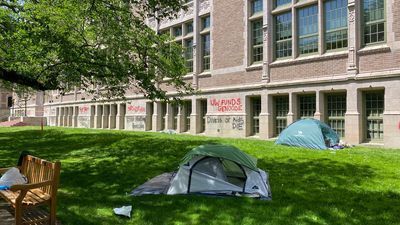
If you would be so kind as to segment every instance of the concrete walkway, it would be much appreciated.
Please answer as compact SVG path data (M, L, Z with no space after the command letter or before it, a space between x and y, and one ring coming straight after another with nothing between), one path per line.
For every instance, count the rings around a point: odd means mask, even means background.
M11 213L11 207L5 202L1 200L0 201L0 225L14 225L14 219Z
M10 207L11 206L1 199L0 200L0 225L14 225L15 223L14 217L12 213L13 213L13 209ZM57 221L57 225L61 225L60 221ZM37 223L37 225L41 225L43 223Z

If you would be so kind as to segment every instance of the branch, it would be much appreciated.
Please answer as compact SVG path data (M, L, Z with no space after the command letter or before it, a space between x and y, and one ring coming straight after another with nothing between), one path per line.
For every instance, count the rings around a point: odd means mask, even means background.
M34 89L43 91L46 90L51 90L56 89L56 85L53 84L49 82L44 84L40 82L36 79L29 75L21 74L15 71L9 71L3 68L0 68L0 80L4 80L12 83L30 87Z

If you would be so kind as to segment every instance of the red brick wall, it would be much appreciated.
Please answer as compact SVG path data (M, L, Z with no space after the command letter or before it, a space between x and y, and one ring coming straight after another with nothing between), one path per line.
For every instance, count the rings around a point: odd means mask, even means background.
M288 80L294 80L311 78L328 77L339 74L342 75L346 73L347 58L331 59L322 61L314 62L295 63L290 65L286 64L278 66L273 66L271 69L271 82L276 82Z
M212 31L213 47L212 51L213 57L213 69L217 69L231 67L235 67L243 64L245 43L244 34L244 30L245 26L244 21L244 15L245 1L229 1L213 0L213 10L212 17L213 27Z

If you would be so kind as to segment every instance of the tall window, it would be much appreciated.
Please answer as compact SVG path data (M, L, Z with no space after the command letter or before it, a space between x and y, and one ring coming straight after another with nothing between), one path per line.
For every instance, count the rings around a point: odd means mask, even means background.
M336 131L336 132L340 137L344 137L345 135L345 124L346 102L346 94L333 94L327 96L327 106L328 122L331 128Z
M369 44L381 42L385 42L385 0L363 0L363 4L364 26L364 44Z
M189 73L192 73L193 71L193 39L187 39L184 41L185 53L186 67Z
M201 19L202 23L201 39L202 55L202 64L201 62L202 67L202 71L206 71L210 70L210 29L209 31L211 21L210 18L210 16L206 16Z
M328 0L324 2L325 16L325 46L326 50L331 50L335 49L348 48L348 40L347 17L347 0Z
M207 34L202 35L202 70L205 71L210 70L210 35L209 33Z
M303 96L299 96L299 115L301 119L310 118L314 118L314 115L316 111L316 99L315 95L301 95Z
M275 2L274 6L277 7L284 5L286 5L292 2L292 0L275 0L274 4Z
M383 138L383 123L384 101L384 93L382 92L373 92L371 93L366 93L365 96L365 109L366 121L367 129L366 128L367 135L366 133L367 140L372 141L382 140Z
M263 32L262 28L263 20L261 19L259 19L257 20L251 22L251 27L252 43L251 41L252 49L251 47L252 55L252 63L261 62L263 58Z
M275 26L276 34L275 39L276 37L275 49L276 53L275 54L276 58L280 58L289 57L292 55L292 16L291 12L290 12L279 15L278 14L275 18Z
M249 60L250 64L262 62L263 58L263 12L263 0L250 0L250 4L249 25L249 35L250 33L249 40L249 53L250 55Z
M184 117L185 121L185 131L190 131L190 118L192 111L192 105L191 101L185 101L184 104L184 111L185 119Z
M289 96L278 96L274 98L275 106L275 133L278 137L282 131L286 128L287 124L287 117L289 110Z
M203 132L205 132L206 126L206 121L207 105L207 100L200 100L200 113L201 119L200 130L201 134Z
M299 37L298 46L300 54L307 54L311 53L318 52L318 5L313 5L308 7L302 8L298 10L298 29Z
M252 124L251 122L252 131L252 135L256 135L260 133L260 116L259 118L261 111L261 98L259 97L254 97L256 98L251 98L251 118Z

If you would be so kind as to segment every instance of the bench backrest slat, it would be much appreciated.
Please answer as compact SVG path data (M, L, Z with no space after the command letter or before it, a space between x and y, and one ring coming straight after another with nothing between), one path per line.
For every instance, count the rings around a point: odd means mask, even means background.
M60 163L58 162L52 163L36 157L30 155L24 156L23 162L21 168L21 173L25 175L28 179L28 183L36 183L51 180L53 184L40 189L51 196L55 196L58 187L58 183L60 171Z

